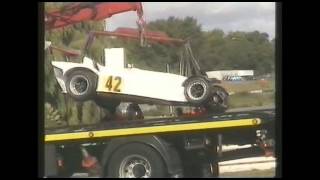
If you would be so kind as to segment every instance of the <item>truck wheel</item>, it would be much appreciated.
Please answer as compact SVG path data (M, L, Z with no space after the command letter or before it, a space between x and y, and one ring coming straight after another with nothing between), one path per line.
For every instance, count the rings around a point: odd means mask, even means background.
M112 156L108 164L108 177L131 178L158 178L167 176L164 163L161 157L158 152L157 152L152 148L146 145L138 143L133 143L124 146L117 150Z
M75 70L68 75L66 83L66 88L69 95L74 99L78 101L85 101L90 99L94 96L96 92L97 82L97 76L93 73L89 71L85 70Z
M213 86L211 90L211 96L209 100L206 105L206 109L207 108L209 112L214 113L224 113L228 108L228 94L225 89L219 86Z
M200 104L204 102L209 99L210 93L210 86L208 81L204 78L199 76L194 76L196 77L192 77L186 80L185 85L185 91L184 91L186 99L190 102L194 104Z
M211 171L213 179L214 178L218 178L220 173L219 170L219 166L218 162L214 162L210 164Z

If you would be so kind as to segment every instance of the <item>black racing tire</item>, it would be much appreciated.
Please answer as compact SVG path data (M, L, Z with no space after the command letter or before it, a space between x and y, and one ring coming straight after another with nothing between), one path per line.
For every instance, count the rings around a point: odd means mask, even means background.
M97 82L97 75L92 72L88 70L74 70L68 74L66 82L66 88L67 92L74 100L79 101L84 101L92 99L96 94Z
M190 103L198 105L205 102L209 99L211 93L210 92L210 86L209 81L204 78L204 77L199 76L195 76L187 79L184 84L185 87L184 92L186 98Z
M107 110L112 114L114 114L115 113L117 108L120 104L122 102L115 100L111 99L103 98L96 97L94 100L96 104L97 105L102 108L106 109Z
M131 143L121 147L113 154L108 162L107 171L107 177L117 178L130 177L144 177L157 178L166 177L168 173L167 172L166 167L159 153L151 147L147 145L139 143Z
M223 87L219 86L213 86L211 89L211 96L205 106L210 113L215 113L219 114L223 113L228 109L229 105L228 103L229 99L229 95L227 92Z
M127 119L130 120L140 120L144 119L143 113L141 109L138 104L132 103L130 104L129 105L126 110L127 112Z

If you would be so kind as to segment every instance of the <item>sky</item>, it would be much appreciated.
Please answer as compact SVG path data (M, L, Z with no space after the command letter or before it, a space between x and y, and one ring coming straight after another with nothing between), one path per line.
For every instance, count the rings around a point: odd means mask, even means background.
M214 29L221 29L227 33L231 31L253 31L257 30L261 32L266 32L269 36L270 40L275 37L275 2L143 2L143 7L145 19L147 22L159 19L166 19L171 16L182 18L189 16L193 17L201 24L202 30L206 31ZM137 28L136 23L137 17L136 12L133 11L115 15L108 19L107 20L107 27L109 31L113 31L118 27L132 27Z

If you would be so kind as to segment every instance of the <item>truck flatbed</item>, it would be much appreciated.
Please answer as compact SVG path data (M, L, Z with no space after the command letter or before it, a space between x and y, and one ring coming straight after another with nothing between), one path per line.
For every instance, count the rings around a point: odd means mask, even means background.
M123 136L139 135L184 132L214 130L220 130L245 127L250 128L255 127L259 127L265 124L271 124L268 122L273 122L275 118L275 112L273 107L268 109L262 109L251 111L243 111L229 112L219 115L208 115L200 117L193 117L185 118L179 117L165 118L161 118L145 120L119 121L111 121L95 125L77 127L61 129L53 129L45 131L45 142L48 143L53 142L85 140L95 140L103 138L107 138Z

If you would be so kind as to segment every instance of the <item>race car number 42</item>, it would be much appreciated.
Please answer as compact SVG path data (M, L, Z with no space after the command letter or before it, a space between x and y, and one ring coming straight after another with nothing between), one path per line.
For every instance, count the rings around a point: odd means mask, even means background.
M105 86L108 90L109 91L117 92L121 92L121 88L122 78L118 76L109 76L107 79Z

